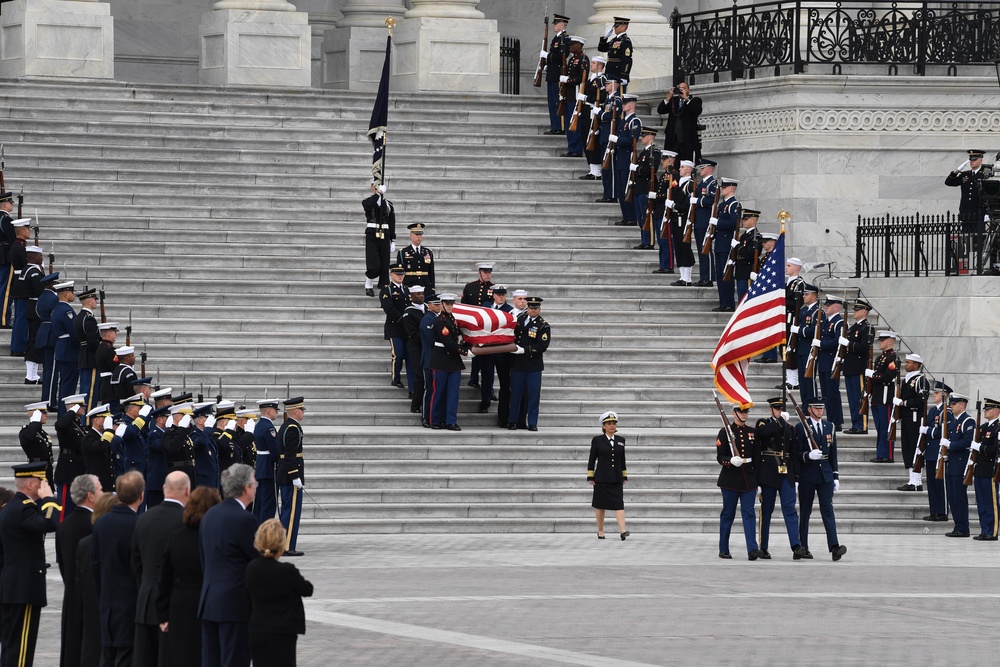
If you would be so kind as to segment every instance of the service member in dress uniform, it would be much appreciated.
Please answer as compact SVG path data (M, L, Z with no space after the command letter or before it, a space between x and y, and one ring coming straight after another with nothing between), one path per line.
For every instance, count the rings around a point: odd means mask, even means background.
M675 167L676 154L671 151L660 151L660 165L663 175L656 179L655 191L647 194L647 203L653 201L652 213L653 231L652 241L658 246L658 268L651 271L653 273L666 274L673 273L676 237L672 230L675 209L678 204L671 197L684 197L679 191L679 168ZM667 239L661 236L661 231L665 226Z
M164 501L163 487L168 471L168 465L162 443L166 430L166 423L169 416L170 408L167 404L152 410L148 415L147 419L149 424L146 439L147 452L146 471L146 482L151 487L147 491L145 500L147 507L152 508Z
M875 327L867 320L872 305L861 299L856 299L853 305L854 324L849 328L846 336L847 342L840 341L846 348L842 371L851 419L851 428L845 431L846 434L867 434L867 410L863 415L860 409L865 389L865 376L875 337Z
M37 313L33 312L42 289L40 281L44 275L41 268L43 249L38 246L30 245L25 248L26 263L15 277L12 287L12 296L14 303L14 325L11 337L11 355L25 357L26 369L25 384L39 384L37 364L28 360L26 356L32 339L32 319L36 320L35 331L37 333Z
M236 411L236 433L235 438L238 443L242 458L241 462L253 468L256 463L256 450L253 433L256 423L259 418L259 412L253 408L241 408Z
M608 54L608 63L605 71L608 79L620 83L623 94L626 90L630 78L633 59L633 48L631 40L626 33L630 22L629 18L617 16L613 18L614 23L612 28L599 40L598 51Z
M833 424L836 432L842 431L843 413L839 379L833 380L833 371L843 332L844 317L842 313L845 300L840 297L828 294L825 300L821 329L820 348L814 370L826 408L827 420Z
M689 160L682 160L677 171L677 182L673 190L672 199L668 197L665 201L664 225L669 214L669 221L675 260L681 277L670 286L693 286L693 269L695 262L691 241L684 242L684 232L689 218L691 199L694 194L695 183L693 175L694 163ZM666 184L667 191L661 197L669 195L669 184L661 181L660 192L664 192ZM662 255L664 245L661 240L661 253L660 268L664 266ZM664 154L669 156L670 152Z
M44 430L44 425L48 419L48 407L47 400L26 405L24 409L28 412L29 422L19 431L19 442L28 462L44 462L46 466L46 479L51 483L53 479L54 465L51 440Z
M606 142L606 135L602 146L600 132L602 124L598 118L598 135L594 151L587 148L590 131L593 125L594 115L600 113L607 96L605 89L607 82L604 72L606 58L602 56L594 56L590 62L590 72L585 89L586 101L583 114L578 122L586 124L583 129L584 154L588 162L589 172L579 177L579 180L600 180L602 176L602 165Z
M118 333L117 322L107 322L98 324L99 334L101 339L95 354L96 371L98 378L95 387L98 397L91 396L91 401L95 403L107 401L102 397L113 396L113 390L111 384L111 377L119 361L115 348Z
M713 263L714 254L703 255L699 253L704 245L704 241L712 216L714 201L719 184L714 175L717 162L709 159L703 159L696 166L700 179L694 190L694 196L696 201L694 233L696 253L699 259L699 280L695 285L699 287L711 287L714 281L721 277L716 275L716 268Z
M114 492L114 482L121 460L123 443L120 438L115 435L113 419L109 405L103 403L90 411L86 416L90 423L90 427L87 431L82 442L82 446L85 469L85 473L97 476L105 492Z
M798 368L800 399L803 405L816 396L815 379L815 372L813 378L804 377L812 347L820 342L815 340L815 329L821 317L822 312L818 304L818 289L814 286L805 282L803 286L802 299L802 305L797 318L798 324L791 327L793 333L797 333L798 339L795 352Z
M807 552L794 558L812 559L808 544L809 521L815 495L819 498L820 511L826 533L828 548L834 561L839 561L848 549L839 543L836 531L836 523L832 496L840 489L836 436L832 424L823 419L824 404L821 398L812 398L806 403L808 413L806 423L796 425L797 443L797 454L799 458L800 530L800 544Z
M487 413L493 400L500 400L494 392L495 375L499 377L500 383L500 395L507 394L507 405L503 406L506 413L509 402L509 354L502 353L485 355L475 358L481 360L481 377L479 413ZM492 287L491 299L480 304L482 307L512 313L514 308L506 302L507 289L505 285L496 285ZM503 427L507 425L505 413Z
M931 387L923 372L923 358L917 354L907 354L904 363L905 375L902 380L899 398L893 397L893 405L898 404L899 430L902 460L908 475L908 482L896 489L900 491L922 491L921 474L913 472L912 467L917 449L921 427L925 426L927 407Z
M362 201L366 219L365 242L366 272L365 292L367 296L374 296L374 285L381 289L388 284L391 259L395 251L395 221L394 208L391 202L385 198L386 186L372 183L370 187L372 195Z
M55 338L54 367L49 405L57 408L61 414L65 408L61 400L78 392L78 365L79 352L77 340L74 333L75 312L71 304L75 300L74 281L65 281L54 285L59 301L53 309L51 319L51 336Z
M278 400L266 399L257 401L260 418L253 430L256 453L255 476L258 482L258 487L253 506L253 512L259 523L275 517L277 506L277 489L275 483L275 465L280 453L277 438L277 433L274 422L278 415Z
M537 431L542 375L544 368L544 354L551 342L551 331L549 323L542 318L541 312L542 297L527 297L527 312L518 317L514 332L515 351L510 354L510 374L511 392L508 430L517 429L515 410L524 397L527 427L529 431Z
M74 333L77 339L80 349L78 361L78 369L80 381L79 391L86 395L85 410L89 411L98 400L99 392L99 382L96 357L101 341L101 336L98 322L94 314L94 310L97 305L97 291L93 289L88 289L76 296L81 304L81 309L74 321Z
M218 450L220 474L235 463L243 463L243 458L240 444L236 439L236 411L235 404L231 401L223 401L216 405L215 423L211 435Z
M295 397L283 401L284 410L286 417L277 435L279 453L276 474L281 496L280 520L286 531L285 556L302 556L303 552L296 550L303 498L304 478L303 433L301 425L305 410L303 397Z
M47 401L51 399L51 383L54 365L55 340L51 334L51 314L59 300L53 286L59 281L59 272L55 272L41 279L43 290L38 299L36 310L39 320L36 342L42 361L41 388L40 398Z
M655 230L647 231L643 228L648 201L651 180L657 181L656 172L660 165L661 159L661 153L654 143L657 130L653 128L642 128L640 132L640 146L637 158L637 168L634 175L633 194L634 215L639 225L640 231L640 244L632 249L649 250L655 249L654 240L651 235Z
M989 398L983 398L983 416L985 421L980 425L979 441L971 444L972 450L978 452L974 472L973 482L978 513L980 531L973 539L979 541L997 541L1000 524L1000 510L998 510L998 494L1000 486L992 480L995 473L1000 444L1000 421L1000 401Z
M161 441L169 473L178 470L185 472L189 477L192 488L196 483L196 460L194 443L191 437L193 407L189 393L184 401L175 396L175 403L170 406L171 417Z
M140 472L146 479L148 454L147 449L147 440L150 424L149 416L153 409L144 399L142 395L138 393L124 399L121 403L123 414L120 425L116 428L116 434L121 438L123 443L124 463L123 467L125 472L132 470Z
M434 349L434 326L437 318L442 310L442 303L439 296L431 290L425 296L426 311L420 321L419 330L421 346L420 361L424 377L424 394L421 406L422 426L429 429L432 425L433 417L431 409L434 393L433 370L431 366L431 356Z
M397 252L396 264L404 266L405 274L403 284L408 287L418 284L422 285L426 288L433 289L435 285L435 275L432 251L422 245L423 236L425 231L425 225L421 223L414 223L407 226L410 233L411 244Z
M207 486L216 489L220 489L220 472L217 446L210 433L215 421L214 412L215 403L208 402L194 405L192 416L192 428L190 432L190 438L194 446L195 458L195 486Z
M615 141L614 154L614 187L615 197L619 204L622 218L614 224L621 226L629 226L637 224L635 207L632 201L626 201L630 173L639 167L632 164L633 147L639 145L642 128L642 122L635 113L635 106L638 99L637 95L626 94L622 98L622 110L619 116L617 135L609 136L609 141Z
M740 303L749 289L751 283L756 274L762 250L763 238L757 228L760 215L760 210L743 208L741 215L741 228L737 243L735 264L733 268L733 280L735 284L736 296L736 303Z
M42 462L17 464L13 466L16 492L14 496L0 511L0 563L0 607L2 655L3 665L30 667L33 663L41 610L47 604L46 591L46 562L44 535L57 529L60 508L46 479L46 464Z
M566 30L570 18L560 14L554 14L552 19L554 34L550 42L548 51L542 51L541 57L546 59L546 87L550 125L550 129L544 133L547 135L559 135L564 134L562 119L558 113L560 81L563 65L569 55L569 36ZM569 98L565 102L569 104Z
M433 344L429 361L432 372L433 395L431 399L430 412L432 428L460 431L461 427L457 423L458 402L461 377L461 372L465 367L462 359L468 352L452 312L457 295L452 293L440 294L442 310L433 323Z
M422 344L420 336L420 323L426 312L424 301L424 288L420 285L415 285L409 289L411 303L404 309L401 325L404 331L407 356L411 367L413 382L413 388L410 394L411 406L411 413L420 413L426 387L422 363Z
M563 119L567 141L567 151L561 157L582 157L588 129L584 122L586 117L582 112L586 107L585 102L585 94L580 92L581 84L587 79L590 69L590 59L583 51L583 46L586 41L584 37L572 36L568 39L570 52L567 58L567 74L563 83L565 92L564 115ZM577 119L577 130L571 130L572 118L577 106L577 101L583 101L580 118Z
M599 159L601 167L601 175L603 194L601 198L595 199L596 203L617 203L615 196L615 166L613 156L608 169L603 167L604 158L611 134L612 121L617 118L618 128L623 118L622 101L620 93L616 88L617 83L606 80L602 105L600 107Z
M379 303L385 314L384 339L390 342L391 365L390 370L390 385L402 389L401 373L405 364L409 393L413 392L413 377L412 362L408 357L405 342L406 337L402 325L403 314L410 302L409 291L403 283L405 270L401 264L390 266L390 283L382 288L379 295Z
M926 425L919 430L926 436L926 446L924 458L924 467L927 479L925 484L927 488L930 514L922 518L926 521L947 521L948 517L947 510L945 484L944 479L937 479L936 472L940 454L942 431L942 419L950 419L949 407L945 400L945 394L951 394L951 388L939 380L934 386L931 393L931 405L927 412Z
M982 181L986 178L982 168L985 151L978 149L971 149L967 151L968 159L955 170L946 178L945 185L955 187L961 187L961 196L959 208L959 218L964 232L968 233L985 231L984 210L982 200Z
M10 263L10 276L7 294L8 307L10 311L9 320L12 327L16 329L16 320L17 314L15 306L16 284L21 271L27 266L27 254L26 250L31 235L30 218L16 219L11 224L14 230L14 241L8 248L8 259ZM12 335L12 354L14 341Z
M618 415L611 410L601 414L600 421L603 433L593 438L588 462L587 481L594 487L592 505L595 510L598 539L605 539L604 529L605 510L614 510L621 540L625 541L630 535L630 531L626 530L623 491L624 485L628 480L627 468L624 444L626 439L617 434Z
M874 362L872 369L866 369L865 376L871 379L871 395L869 399L873 420L877 434L876 455L870 462L881 463L891 462L894 457L893 444L889 440L889 431L896 385L899 375L899 361L894 346L899 335L889 329L877 332L878 347L881 352Z
M735 519L737 502L740 506L743 528L749 560L756 560L761 556L755 533L756 522L754 509L757 487L757 467L760 460L760 447L753 427L746 423L750 408L737 405L733 407L733 421L728 428L721 428L716 438L717 460L721 467L717 484L721 490L723 502L720 524L719 558L732 559L729 548L730 534Z
M10 248L15 241L15 235L13 225L14 197L13 193L0 191L0 327L5 328L10 328L12 324L10 313L10 288L14 277L8 255Z
M786 341L791 341L791 328L798 325L798 315L803 304L803 293L805 282L800 275L803 263L798 257L787 258L785 268L786 290ZM799 389L798 366L796 362L796 350L786 345L769 351L763 355L763 361L780 362L785 365L785 382L776 386L777 389ZM790 359L792 363L786 363Z
M735 234L740 225L742 217L742 205L736 200L735 195L739 183L736 179L722 178L719 184L721 190L718 211L718 218L710 218L708 226L715 226L713 249L718 275L717 283L720 305L712 311L717 312L731 312L735 311L736 304L733 281L728 282L722 279L722 274L731 252Z
M55 431L59 450L55 471L53 476L56 495L62 508L60 521L73 511L74 505L70 492L71 483L79 476L85 474L85 469L82 446L86 431L82 425L81 418L87 412L83 409L86 398L82 393L64 398L66 409L55 421Z
M757 420L755 429L760 455L757 466L761 514L759 543L761 559L771 559L768 548L770 524L776 498L780 496L781 508L792 553L801 557L807 552L800 544L798 516L796 509L796 481L799 461L796 455L797 440L793 426L788 422L789 416L785 409L785 399L779 396L768 399L770 417Z
M138 378L133 366L135 362L135 350L133 346L122 346L115 349L115 354L118 361L112 373L110 384L111 393L106 399L114 412L121 402L133 394L133 384Z
M487 302L492 303L492 289L493 285L492 278L494 266L494 262L477 262L478 279L470 282L464 286L460 303L468 305L481 306ZM482 362L478 357L473 357L471 364L471 372L468 387L480 388L480 373Z
M969 521L968 488L964 483L966 469L970 456L971 446L975 439L976 420L966 412L969 400L967 396L957 393L951 393L949 401L952 414L949 418L948 438L941 438L940 427L934 433L939 439L941 449L947 448L945 475L945 482L947 501L955 527L945 536L952 537L969 537L970 533Z

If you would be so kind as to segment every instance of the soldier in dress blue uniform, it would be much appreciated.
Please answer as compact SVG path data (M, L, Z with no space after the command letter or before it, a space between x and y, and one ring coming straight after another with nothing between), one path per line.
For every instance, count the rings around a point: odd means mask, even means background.
M598 51L608 53L608 63L606 69L607 79L621 83L622 92L627 91L627 87L631 73L633 58L633 48L631 40L626 33L630 22L629 18L615 16L613 26L599 41Z
M15 243L15 237L12 214L14 210L13 193L0 191L0 327L11 328L10 309L10 289L13 278L10 262L8 255L10 247Z
M434 322L433 329L434 342L430 356L430 366L432 370L433 394L430 407L432 428L460 431L461 427L457 423L457 415L461 372L465 367L461 357L468 353L467 347L462 340L459 327L452 313L453 306L457 298L457 294L445 293L440 296L443 308Z
M482 306L486 302L492 303L492 277L495 264L491 262L477 262L478 279L470 282L464 286L460 303L468 305ZM473 357L471 364L471 372L468 386L480 389L480 374L482 362L478 357Z
M558 111L560 80L563 64L569 53L569 36L565 31L570 18L560 14L552 14L553 29L555 33L550 42L548 51L542 51L541 57L546 58L546 68L547 98L550 123L550 129L544 133L547 135L559 135L565 133Z
M95 354L97 381L94 389L97 393L96 397L92 395L90 399L93 402L106 402L115 396L111 382L111 377L119 362L114 345L117 339L118 328L116 322L107 322L98 324L99 335L101 339Z
M101 341L101 336L98 322L94 314L94 310L97 305L97 289L88 289L76 296L81 304L81 309L74 322L74 332L80 348L78 363L78 369L80 382L79 391L86 395L86 406L87 412L99 398L99 381L96 357Z
M419 324L419 332L421 344L420 364L424 374L424 395L422 403L422 426L429 429L432 425L433 417L431 410L434 394L433 371L431 364L431 357L434 347L434 324L442 309L441 298L431 290L425 293L426 310Z
M647 201L652 200L654 204L652 212L653 220L653 232L652 241L658 246L658 268L651 273L664 274L673 273L673 269L676 252L675 248L679 239L673 228L677 221L676 209L679 204L672 196L687 201L688 197L682 190L680 183L680 167L675 166L677 154L672 151L660 151L660 165L663 175L656 179L655 190L647 194ZM666 238L662 237L661 230L666 225ZM686 169L689 176L691 169Z
M615 166L613 156L608 168L603 167L604 158L611 134L611 128L613 119L617 118L618 128L623 117L621 94L616 89L616 82L606 81L604 88L605 93L600 109L600 130L599 139L601 174L603 193L602 197L594 201L598 203L617 203L615 196Z
M799 459L796 453L797 441L794 427L788 422L789 416L785 409L785 399L779 396L768 399L771 414L769 418L757 420L755 429L760 455L757 467L760 490L760 510L761 514L759 547L761 559L771 559L768 549L770 523L776 497L780 496L781 508L792 553L801 557L807 552L800 544L798 516L796 510L796 482Z
M624 485L628 480L627 466L624 448L625 439L617 434L618 415L612 411L606 411L600 418L603 434L593 438L588 462L587 480L594 487L592 504L596 516L598 539L605 539L604 530L604 522L606 509L614 511L619 528L621 541L625 541L630 535L630 531L626 530L623 491Z
M411 241L410 245L398 251L396 260L396 264L403 266L405 271L403 284L408 287L418 284L422 285L427 289L433 289L435 285L435 273L433 259L433 252L422 244L425 227L424 223L414 223L407 226Z
M798 338L796 353L798 368L800 399L803 405L816 396L815 378L805 378L805 371L813 344L819 342L814 340L817 322L821 319L821 311L818 304L818 291L816 287L807 283L803 283L802 305L797 318L798 324L791 327L792 331L797 334Z
M927 412L927 405L931 387L923 372L923 359L917 354L907 354L904 363L905 377L901 380L900 396L893 399L893 404L898 404L899 427L896 431L899 435L901 446L902 461L908 474L908 482L896 489L900 491L922 491L921 474L911 470L916 453L920 434Z
M635 208L634 204L626 199L630 174L633 170L632 160L633 148L640 140L642 125L641 121L635 113L635 107L638 96L626 94L622 98L622 113L625 118L619 117L617 135L608 138L615 141L614 156L615 182L615 195L620 207L622 218L616 225L623 226L637 225L637 221Z
M989 398L983 398L983 416L985 420L979 427L979 440L971 444L971 450L978 452L975 466L973 483L978 512L980 533L972 538L978 541L997 541L1000 524L1000 509L998 509L998 494L1000 486L993 481L1000 447L1000 421L1000 401Z
M757 225L760 215L760 210L743 208L741 215L741 231L737 242L735 264L733 270L733 279L736 291L736 303L741 302L748 291L751 282L757 271L755 260L759 260L763 242L763 238L757 229Z
M735 405L733 409L734 422L727 428L720 429L716 442L718 464L722 466L717 483L722 492L723 504L720 520L719 558L732 559L729 549L730 534L735 519L737 502L740 506L743 528L749 560L757 560L761 554L755 533L755 504L757 485L757 468L760 458L760 447L754 429L747 422L750 406Z
M207 486L216 489L220 489L220 474L218 452L216 445L209 432L214 425L214 403L209 403L194 404L192 416L193 427L190 433L190 437L194 446L195 458L195 486Z
M569 39L569 46L570 52L567 58L567 74L564 81L560 80L563 84L565 96L563 121L566 135L568 151L561 157L582 157L586 138L588 131L582 109L586 108L585 103L581 109L581 114L577 121L577 130L571 130L572 118L581 96L585 98L585 94L580 92L581 84L589 77L590 59L582 50L586 40L582 37L572 35Z
M709 219L709 226L715 225L715 232L713 249L716 267L725 267L731 252L734 236L742 218L742 205L735 199L735 194L738 183L737 179L724 178L720 180L721 195L718 210L718 219ZM736 304L733 283L724 281L721 274L724 269L717 268L719 273L717 282L720 304L718 308L713 309L714 312L734 312Z
M408 289L403 285L405 270L402 265L397 264L390 267L390 283L381 289L379 297L379 303L386 316L384 327L384 339L390 342L391 365L390 378L390 385L403 389L401 374L405 362L409 393L413 392L413 371L411 367L411 361L408 357L405 341L406 337L402 325L403 314L410 301Z
M380 289L388 284L391 258L395 250L395 218L393 205L385 198L386 186L377 184L373 182L370 187L373 194L362 201L366 219L365 241L366 267L366 274L365 292L367 296L375 296L373 287L377 284Z
M66 410L55 422L55 430L59 451L53 479L56 486L56 495L62 508L60 521L70 513L75 506L70 493L70 486L77 477L85 473L82 445L86 432L81 423L81 417L84 413L85 396L78 394L64 398Z
M865 376L871 379L871 394L869 402L877 435L876 456L870 462L881 463L891 462L894 457L893 444L889 440L889 431L896 385L899 375L899 360L894 348L898 335L889 329L877 332L878 345L881 352L873 363L873 368L865 370Z
M504 394L505 389L509 396L509 363L507 353L483 355L475 358L481 360L481 372L482 380L480 390L480 396L479 413L488 413L492 400L498 400L493 390L494 386L495 374L500 377L500 393ZM480 304L483 307L510 313L514 310L511 305L506 302L507 289L505 285L493 285L489 299Z
M191 402L191 395L187 393L174 397L174 404L169 407L171 417L166 424L166 430L161 440L161 444L169 472L177 470L185 472L188 476L192 487L196 484L196 459L193 442L191 438L193 406Z
M968 487L963 483L972 445L975 439L976 420L966 412L969 398L963 394L952 393L949 400L952 414L948 419L948 438L941 437L940 425L931 435L938 437L941 449L947 451L945 475L945 484L948 504L954 523L954 529L945 535L951 537L969 537L970 533L969 522Z
M796 426L797 441L797 454L799 458L800 534L800 545L807 553L794 556L796 560L801 558L812 559L808 543L809 522L813 506L814 497L818 495L821 515L826 533L828 547L834 561L839 561L848 549L839 543L836 531L836 523L833 505L833 494L840 489L836 436L832 424L823 419L824 402L820 398L812 398L806 403L808 414L805 424L801 423Z
M693 229L696 246L696 253L699 258L699 280L695 285L701 287L711 287L717 278L712 253L706 255L700 254L712 215L718 183L714 175L717 162L709 159L704 159L695 167L701 177L694 190L694 196L696 201L695 220Z
M542 298L533 296L527 298L527 312L519 316L514 331L514 341L517 346L510 359L510 375L511 391L508 430L517 429L517 406L521 405L522 397L525 398L526 418L528 431L537 431L541 388L544 365L543 357L550 343L551 332L549 323L541 317Z
M149 422L148 417L154 408L146 403L141 393L137 393L127 398L121 402L123 417L116 433L123 440L124 472L134 470L140 472L145 478L147 473L147 435L149 431Z
M420 285L415 285L409 289L410 303L404 311L401 321L407 352L407 358L412 375L407 376L413 378L412 390L410 394L411 406L411 413L420 413L426 387L422 363L422 345L420 337L420 323L426 312L424 301L424 288Z
M43 290L39 296L36 311L39 321L38 330L36 336L36 344L42 357L41 390L40 398L47 401L51 401L51 383L54 367L55 338L51 334L51 315L59 300L53 286L59 280L59 271L41 278ZM56 411L58 408L50 405Z
M303 436L301 423L305 410L303 397L295 397L283 401L286 418L280 429L277 437L279 450L279 457L276 474L281 496L281 506L280 519L287 532L284 556L300 556L304 553L296 549L297 537L301 515L304 477Z
M278 401L269 399L256 401L261 416L253 431L257 455L255 467L255 475L258 482L258 487L253 506L253 512L259 523L275 517L277 506L277 494L275 482L275 465L280 453L274 421L277 417Z
M578 180L599 180L602 176L602 165L604 152L606 145L606 133L604 138L605 144L601 144L601 131L602 125L598 116L598 135L594 150L586 149L595 114L600 114L607 95L605 88L607 80L604 74L604 67L606 63L606 58L602 56L596 56L590 60L590 73L585 88L586 101L583 114L578 122L583 123L586 118L586 126L582 128L584 154L588 163L589 173L580 176Z
M642 128L640 134L641 147L637 157L637 165L633 187L633 195L634 215L640 227L640 244L632 249L651 250L655 248L651 234L653 230L645 231L644 226L645 216L647 207L651 180L653 180L655 189L657 182L656 172L661 160L661 153L654 143L657 130L653 128ZM654 231L656 226L654 221Z
M864 372L867 368L875 336L874 326L867 319L872 306L866 301L858 298L853 305L853 311L855 322L847 331L846 342L838 341L846 347L842 371L851 418L851 428L845 431L846 434L867 434L867 411L863 414L860 410L865 388Z
M845 300L841 297L827 294L825 301L821 329L820 348L814 370L826 408L827 421L833 423L836 432L842 431L843 413L839 379L833 380L833 369L843 331L843 316L842 311Z
M231 401L224 401L216 404L215 422L211 435L218 451L220 474L235 463L243 463L243 458L240 444L236 439L236 411L235 404Z
M77 393L79 348L74 332L75 311L70 304L75 300L74 281L65 281L54 285L59 301L53 308L51 319L51 336L55 338L54 368L49 405L56 406L60 414L66 410L62 400L66 397Z
M949 386L939 380L934 386L931 395L932 404L928 411L925 425L920 430L926 437L925 458L926 482L930 513L922 520L935 522L948 520L947 511L945 485L944 479L937 479L936 472L940 454L942 431L941 427L943 419L950 419L950 413L944 399L945 393L950 394L952 390Z

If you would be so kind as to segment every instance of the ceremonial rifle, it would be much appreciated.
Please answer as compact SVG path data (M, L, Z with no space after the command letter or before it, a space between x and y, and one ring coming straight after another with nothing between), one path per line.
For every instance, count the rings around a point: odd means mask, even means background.
M722 406L717 394L714 390L713 392L714 399L721 419L727 432L731 451L731 456L738 456L735 443L735 434Z
M819 450L820 448L817 443L813 432L808 420L797 402L791 394L787 395L791 401L798 417L807 435L811 451L812 450Z
M575 108L573 112L569 129L571 131L577 132L579 120L586 97L585 91L586 87L586 80L583 80L580 84L577 94L577 100ZM584 73L584 79L586 78L586 73Z
M126 346L131 346L132 322L132 310L130 307L128 315L128 323L126 327Z
M24 199L23 190L23 186L22 186L17 197L18 203L18 212L17 216L19 220L23 218L23 205Z
M941 418L941 440L948 440L948 420L949 398L948 393L942 393L942 409L939 418ZM943 480L945 473L945 464L948 453L948 447L941 444L935 476L936 479ZM979 402L978 393L977 395L977 403Z
M929 402L925 402L925 409L924 414L921 419L920 427L921 431L919 436L912 466L914 473L920 473L925 462L926 440L926 433L922 430L929 427L927 423L927 415L929 411Z
M705 235L704 243L701 249L701 254L706 255L710 255L715 234L716 225L709 225ZM720 181L716 178L713 179L716 186L713 202L711 217L717 220L721 189Z
M539 62L537 66L533 85L536 87L541 87L543 72L546 66L547 61L546 57L540 55ZM549 47L549 18L547 14L547 7L546 5L545 10L544 24L545 24L543 41L542 44L541 51L546 52Z
M591 124L586 144L586 150L591 152L596 151L598 143L598 138L600 130L600 123L599 112L602 105L601 98L602 88L597 87L596 79L594 79L595 91L595 99L592 108L592 113Z
M48 273L50 274L54 273L54 263L55 259L54 248L54 242L52 242L48 256Z
M99 302L101 321L102 324L107 322L106 312L105 307L105 295L104 284L102 280L102 285L99 291Z
M638 158L637 139L633 136L633 148L625 194L625 202L633 202L635 176L638 168Z
M672 209L668 209L665 203L664 208L664 215L661 221L660 239L670 239L671 229L671 225L670 221ZM668 201L673 201L676 186L678 182L669 168L668 168L663 177L668 178L670 183L667 195ZM653 208L650 208L650 214Z
M5 163L4 144L0 142L0 192L5 192L6 190L4 171L5 171Z
M725 266L722 280L725 282L732 282L734 273L735 264L738 258L738 252L741 244L740 240L734 238Z
M978 451L971 451L969 459L967 463L963 481L964 485L968 486L973 484L974 476L974 471L975 465L978 459ZM977 391L976 411L977 409L976 424L973 441L978 442L981 434L981 430L980 426L981 420L981 402L979 398L979 394Z
M694 197L694 187L693 176L692 179L692 191L690 199L689 208L686 218L686 222L683 232L683 237L682 242L686 244L691 243L697 203Z
M833 364L831 378L834 381L839 381L841 376L841 369L846 356L847 346L839 344L836 357ZM841 338L847 338L847 322L846 313L842 313L842 325Z
M220 375L219 380L219 392L216 397L217 399L216 404L221 403L223 398L223 391L222 378Z
M609 138L602 164L602 169L611 169L613 157L617 141ZM617 137L618 105L612 102L612 117L610 131L610 137ZM611 99L609 94L609 100Z
M862 415L866 415L868 412L872 388L872 378L866 375L864 395L863 395L859 410ZM867 370L873 370L873 344L869 342Z
M557 115L564 124L564 113L566 97L565 90L565 85L560 78L558 90L559 99L558 97ZM562 52L562 64L560 72L562 77L568 76L568 57L563 47L559 47Z
M143 343L143 350L140 355L141 367L141 377L146 377L146 364L147 360L146 343Z
M895 441L899 416L899 407L894 400L891 417L891 421L888 434L890 445ZM901 398L902 379L898 371L897 372L895 398Z
M810 355L805 370L805 378L814 378L816 361L818 356L819 346L814 344L810 349ZM817 305L816 320L814 324L814 335L813 339L814 343L819 341L821 337L822 316L823 314L822 308Z
M649 174L649 183L648 196L646 210L642 229L648 232L651 240L654 229L653 213L655 206L657 186L656 177L656 165L651 152ZM669 169L664 175L665 178L670 178ZM662 223L661 225L661 233L662 231Z

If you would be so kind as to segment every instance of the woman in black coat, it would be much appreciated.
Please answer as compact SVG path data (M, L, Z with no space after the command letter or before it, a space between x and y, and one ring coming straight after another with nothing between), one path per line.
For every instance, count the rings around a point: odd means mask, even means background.
M196 666L201 664L201 624L197 614L203 576L199 550L199 525L205 513L213 506L221 503L221 497L217 489L201 486L193 490L185 507L182 527L174 529L168 538L161 567L156 606L161 629L166 635L166 665L180 667Z
M313 585L304 579L295 566L289 563L280 563L279 558L284 552L286 532L278 519L268 519L257 530L254 546L263 557L251 561L247 566L245 580L251 602L250 635L250 649L254 667L295 667L297 635L305 633L305 617L302 597L313 595Z
M603 435L595 437L592 441L587 474L588 481L594 488L592 505L595 509L599 540L604 538L604 522L606 510L614 510L620 533L620 538L624 541L631 533L626 530L623 494L623 487L628 479L624 448L624 438L616 435L618 418L616 413L609 411L601 416Z

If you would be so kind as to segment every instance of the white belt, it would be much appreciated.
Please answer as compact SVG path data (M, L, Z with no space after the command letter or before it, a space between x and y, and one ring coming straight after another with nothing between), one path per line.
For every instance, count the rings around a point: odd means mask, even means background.
M440 342L436 342L433 344L437 347L444 347L446 346L442 343Z
M68 338L69 336L69 334L64 334L59 336L59 339Z
M374 223L367 223L367 228L387 228L387 225L382 225Z
M267 451L259 451L259 450L256 452L258 456L263 455L269 455L269 452Z

